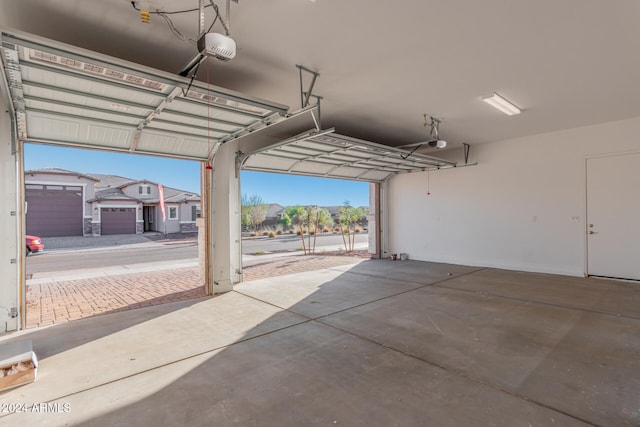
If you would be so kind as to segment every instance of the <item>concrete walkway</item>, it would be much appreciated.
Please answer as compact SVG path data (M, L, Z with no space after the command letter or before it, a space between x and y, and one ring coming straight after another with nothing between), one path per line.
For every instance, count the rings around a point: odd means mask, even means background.
M40 359L37 382L0 394L0 407L15 408L0 414L0 425L43 426L155 426L174 425L203 426L336 426L640 426L640 289L638 284L410 261L368 260L359 263L246 282L227 294L211 298L199 298L104 315L2 337L0 344L29 339Z

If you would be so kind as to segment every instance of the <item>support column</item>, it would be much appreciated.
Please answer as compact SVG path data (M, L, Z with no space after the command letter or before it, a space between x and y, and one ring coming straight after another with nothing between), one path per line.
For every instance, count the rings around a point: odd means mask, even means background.
M19 245L19 238L24 239L21 227L24 213L18 204L19 196L19 176L21 172L21 158L19 154L20 146L16 140L12 127L11 118L5 98L0 92L0 279L0 333L17 330L20 326L21 321L26 319L24 310L26 306L24 299L25 289L21 285L24 279L25 244L24 240Z
M378 259L382 258L381 249L381 229L380 225L381 207L380 201L381 185L380 183L370 183L369 192L369 215L367 215L368 229L368 253L373 257Z
M389 181L393 175L391 175L384 180L379 186L379 206L380 204L378 219L379 240L378 244L381 252L381 258L389 258L390 254L389 247L390 211L390 207L388 202L389 188Z
M213 290L214 294L231 291L234 284L239 283L242 264L241 251L241 204L239 176L236 176L236 160L237 142L232 141L220 146L215 156L213 166L213 183L210 196L212 213L210 225L212 232L211 242L213 249Z

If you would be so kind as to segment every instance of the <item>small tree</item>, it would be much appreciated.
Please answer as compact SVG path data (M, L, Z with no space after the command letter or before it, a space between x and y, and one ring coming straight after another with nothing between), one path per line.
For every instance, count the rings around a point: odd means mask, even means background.
M294 206L286 209L284 214L289 216L293 224L297 226L299 235L301 236L302 248L305 255L315 254L316 242L320 224L325 222L327 217L331 218L328 210L318 208L318 206L309 206L305 207L299 206Z
M330 213L328 209L324 208L320 208L318 212L318 228L321 229L327 228L330 229L332 228L334 223Z
M286 208L284 212L283 217L285 216L289 218L290 222L289 226L294 226L294 227L299 224L298 219L298 209L302 207L300 206L291 206Z
M301 236L304 255L308 254L308 248L305 242L305 231L304 227L308 221L308 210L301 206L297 206L295 209L295 213L293 218L295 223L297 223L299 229L298 234Z
M241 220L243 225L252 226L255 232L257 230L258 226L265 221L268 207L258 195L254 195L250 197L243 195L241 201Z
M251 221L251 217L249 214L249 199L247 195L243 194L241 198L241 224L248 229L248 228L253 226L252 222Z
M255 231L265 220L268 207L267 205L261 204L263 205L254 205L249 208L249 214L251 218L251 221L254 226Z
M356 208L349 206L349 202L347 200L342 208L340 208L338 215L338 222L343 239L346 253L354 251L355 245L356 225L366 214L365 210L361 208Z
M326 220L322 222L324 228L330 231L333 229L335 224L333 219L329 212L328 218L326 218Z
M282 216L280 220L279 219L279 224L285 229L287 229L291 227L292 221L290 217L287 213L286 211L285 211Z

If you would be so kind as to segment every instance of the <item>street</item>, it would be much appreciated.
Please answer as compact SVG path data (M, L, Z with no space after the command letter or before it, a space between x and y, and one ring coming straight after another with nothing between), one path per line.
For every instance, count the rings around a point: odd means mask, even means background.
M152 242L120 247L86 248L75 250L58 250L33 254L27 257L26 268L26 274L74 270L165 261L172 261L190 259L196 259L198 250L197 242L193 239L180 241L162 242ZM296 235L282 235L274 238L264 237L256 237L242 240L242 252L247 255L262 251L266 253L298 250L302 248L301 237ZM317 235L316 246L316 252L320 254L321 250L334 251L344 247L342 236L338 234ZM356 244L366 243L368 238L367 233L360 233L356 235ZM313 245L313 235L311 241Z

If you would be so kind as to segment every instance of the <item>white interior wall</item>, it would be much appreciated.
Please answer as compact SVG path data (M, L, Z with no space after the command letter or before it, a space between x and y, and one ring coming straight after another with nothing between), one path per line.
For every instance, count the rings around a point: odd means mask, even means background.
M393 176L389 183L389 250L396 253L405 252L413 259L581 276L586 272L586 195L585 162L587 157L611 153L640 151L640 117L627 120L472 146L470 162L479 162L477 166L429 172L431 195L427 196L427 172Z

